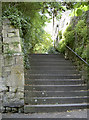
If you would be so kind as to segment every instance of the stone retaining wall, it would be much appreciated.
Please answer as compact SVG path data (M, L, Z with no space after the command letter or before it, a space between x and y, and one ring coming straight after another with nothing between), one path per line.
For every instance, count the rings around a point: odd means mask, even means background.
M14 28L14 27L10 25L10 21L7 19L5 19L2 26L3 27L2 34L3 47L0 50L0 62L2 62L0 66L0 73L2 73L0 77L0 81L2 82L2 85L1 85L3 89L3 99L2 97L3 103L3 107L2 107L3 112L9 112L7 111L11 112L9 111L16 112L23 112L24 104L24 69L23 60L23 56L21 48L21 39L19 34L19 30ZM0 86L0 90L1 92L1 88Z

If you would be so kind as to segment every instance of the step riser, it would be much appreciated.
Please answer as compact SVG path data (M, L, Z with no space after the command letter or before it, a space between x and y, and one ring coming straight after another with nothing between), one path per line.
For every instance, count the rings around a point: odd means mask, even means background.
M25 76L25 79L30 79L28 80L32 79L34 80L35 79L80 79L80 76L68 76L64 75L66 76L32 76L28 77L30 76Z
M65 63L70 63L70 62L63 59L29 59L30 63L35 63L39 62L37 63L44 62L51 62L49 63L54 62L54 63L57 62L62 63L60 62Z
M30 60L33 60L31 59L36 60L51 60L49 59L56 60L65 60L63 56L58 56L60 57L29 57Z
M87 99L85 98L66 98L60 99L62 98L56 99L58 98L54 99L56 98L52 99L53 98L48 99L44 99L46 98L42 99L39 99L35 98L37 99L25 98L25 104L30 104L34 105L41 104L69 104L73 103L71 104L76 103L87 103Z
M31 63L31 66L65 66L63 65L68 66L74 66L72 64L68 63Z
M61 65L62 64L67 65L65 64L70 65L74 65L69 61L60 61L62 60L58 61L54 61L56 60L52 61L53 60L49 61L45 60L47 61L38 61L38 62L34 60L30 60L31 65Z
M61 70L76 70L72 67L41 67L43 68L39 67L31 67L30 70L55 70L53 71L58 70L60 71Z
M29 54L29 56L34 57L62 57L60 56L64 57L63 56L62 54Z
M28 70L30 71L25 71L25 74L29 75L30 74L45 74L43 73L48 74L64 74L62 73L67 74L78 74L80 72L70 70L70 71L65 70L63 71L59 70L61 71L57 70L59 71L53 71L55 70L51 71L53 70L49 71L48 70L44 71L40 70L36 71L37 70L32 71Z
M37 113L41 112L39 113L46 112L63 112L68 110L81 109L87 109L87 106L66 106L68 107L64 106L58 107L60 106L56 107L51 107L53 106L49 107L33 107L25 106L24 108L24 112L27 113Z
M36 59L40 60L47 59L51 59L56 60L54 59L58 60L62 59L65 60L63 56L59 56L58 58L58 56L52 57L51 56L47 57L43 56L45 57L39 57L41 56L37 57L31 57L30 55L29 59L31 59L35 60Z
M32 92L26 91L25 92L25 97L29 97L27 96L32 97L69 97L73 96L71 97L76 96L87 96L89 93L89 92L84 91L86 92L83 91L81 92L76 91L78 92L65 92L67 91L63 92L55 92L57 91L53 92L55 91L49 92L48 91L46 92L42 91L44 92L37 91L39 92L36 92L32 91L34 92L30 91Z
M25 80L25 84L32 85L69 85L70 83L70 85L83 84L85 82L83 81L55 81L57 80L53 81L41 81L43 80L39 81L41 80L37 81Z
M46 68L44 69L51 68L55 68L53 69L57 68L61 69L59 68L75 68L77 67L66 65L68 66L57 66L59 65L55 66L57 65L53 66L47 65L48 66L43 65L45 66L32 66L31 64L31 68L42 68L40 69Z
M39 91L65 91L78 90L86 90L86 87L84 86L59 86L61 87L57 86L25 86L25 90L34 91L32 90Z
M49 57L53 58L57 58L64 57L63 55L29 55L29 57L36 58L40 58L38 57L45 58L51 58Z

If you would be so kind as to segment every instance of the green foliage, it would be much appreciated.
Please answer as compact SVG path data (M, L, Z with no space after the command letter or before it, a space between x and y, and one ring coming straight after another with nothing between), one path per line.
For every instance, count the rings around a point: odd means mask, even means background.
M52 45L50 48L49 46L48 53L51 54L57 54L58 53Z
M75 38L74 34L75 35L73 28L73 26L71 25L69 25L64 33L64 36L65 40L64 40L66 44L66 45L73 46Z
M76 14L77 12L77 16L81 16L83 12L81 9L77 9Z
M45 22L49 22L53 15L55 16L53 17L57 17L59 9L60 11L60 12L66 8L64 8L61 5L61 3L53 2L54 3L50 2L20 2L22 3L17 2L5 3L3 2L2 6L3 14L3 18L8 18L11 22L11 26L12 24L15 28L19 28L20 30L20 35L22 39L21 41L22 45L22 49L24 54L24 60L26 69L27 68L29 68L29 63L28 54L30 53L43 52L47 52L50 46L51 47L52 45L52 41L48 34L46 32L46 37L43 27L45 26ZM46 13L49 14L50 17L48 18L46 14ZM47 38L48 36L48 40Z
M62 31L59 31L59 35L58 33L59 36L59 39L62 39Z
M74 31L67 31L67 33L66 31L64 35L65 39L65 42L66 44L72 46L74 42L75 37L74 36ZM70 45L70 44L71 44L72 45Z
M77 34L79 42L80 41L84 39L86 42L87 36L87 26L84 20L79 20L76 26L75 30Z
M51 38L50 34L49 34L45 32L46 33L42 35L42 39L43 39L40 43L36 44L34 48L34 53L48 53L49 48L52 46L52 42L53 42Z
M72 20L72 22L67 28L63 35L64 35L64 40L62 40L59 42L58 49L60 51L63 53L64 53L66 49L65 50L65 45L67 45L74 50L76 50L74 51L84 59L89 62L89 54L88 56L89 50L89 46L88 33L86 21L86 13L87 12L83 13L81 17L77 17L76 20L77 18L77 22L74 27L74 22L76 21ZM62 37L63 39L63 36Z
M59 51L62 53L66 52L65 51L65 41L63 40L59 42L57 49Z
M75 51L80 57L81 55L83 50L83 46L76 48Z

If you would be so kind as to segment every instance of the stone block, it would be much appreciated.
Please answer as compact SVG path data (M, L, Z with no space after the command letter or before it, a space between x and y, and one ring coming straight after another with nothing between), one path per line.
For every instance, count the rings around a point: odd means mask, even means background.
M11 82L11 85L13 88L24 87L24 78L23 74L11 74L11 81L9 81L9 85Z
M3 25L7 25L11 23L8 19L4 19Z
M9 92L8 92L5 94L8 99L12 99L16 97L15 93Z
M20 37L16 37L10 38L6 37L8 38L3 38L3 42L6 43L11 43L16 42L20 42Z
M17 28L16 30L14 27L6 30L8 34L9 33L16 33Z
M0 84L0 92L7 91L7 87L4 85L1 86Z
M19 29L9 29L11 30L7 30L8 35L6 36L9 37L19 37L20 36L19 33Z
M11 92L13 88L13 91L13 92L17 91L18 86L19 87L23 88L24 86L24 74L10 74L12 75L8 76L7 81L7 85L12 87L12 88L10 88L10 90Z
M2 66L0 63L0 78L2 75ZM1 63L1 59L0 62Z
M10 29L3 29L2 32L3 37L19 37L19 29L16 29L12 28Z
M11 57L9 58L5 58L4 61L4 65L6 66L15 65L16 61L15 63L16 60L15 57Z
M23 56L18 56L14 57L16 58L16 64L19 65L23 65L24 61L23 63Z
M24 73L24 66L22 65L15 65L11 67L11 74L16 74L20 75Z
M4 30L11 29L10 25L5 24L7 25L2 25L2 29Z
M15 52L18 52L16 53L23 51L21 49L21 45L20 44L14 45L16 44L13 43L9 44L9 49Z
M19 99L24 98L24 93L20 92L19 91L16 95L16 99L17 98Z
M3 67L2 68L2 69L4 73L10 71L11 71L11 66L5 66Z
M18 91L18 87L12 87L11 85L10 90L10 92L15 93ZM10 84L10 83L9 82L9 84Z
M3 52L6 53L7 53L9 48L9 44L5 43L7 44L3 44Z
M15 33L9 33L8 32L7 37L15 37L16 36Z
M6 30L2 30L2 35L4 38L7 37L7 31Z

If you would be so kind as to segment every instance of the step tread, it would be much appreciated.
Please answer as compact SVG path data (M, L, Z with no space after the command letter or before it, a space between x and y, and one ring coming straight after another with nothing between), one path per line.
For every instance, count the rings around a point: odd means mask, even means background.
M66 76L64 75L69 76L80 76L80 74L30 74L32 73L28 74L31 76L35 76L33 75L37 76L35 75L40 76Z
M74 87L72 86L77 87L75 86L83 87L87 87L87 85L83 84L85 85L77 84L79 85L25 85L28 86L34 86L32 87L37 86L35 87L39 86L37 87L43 86L48 87L46 86L53 87L66 87L67 86L67 87L71 86Z
M76 104L41 104L37 105L39 104L35 105L27 105L25 106L32 107L54 107L67 106L85 106L89 105L89 103L78 103Z
M34 81L55 81L53 82L58 81L83 81L85 80L77 79L34 79ZM32 80L33 82L33 79L29 79Z
M31 99L66 99L67 98L69 99L69 98L72 99L72 98L89 98L88 96L74 96L72 97L72 96L71 97L30 97ZM28 96L29 97L29 96Z

